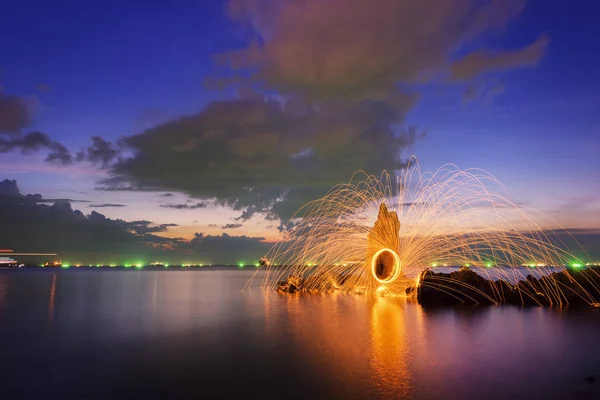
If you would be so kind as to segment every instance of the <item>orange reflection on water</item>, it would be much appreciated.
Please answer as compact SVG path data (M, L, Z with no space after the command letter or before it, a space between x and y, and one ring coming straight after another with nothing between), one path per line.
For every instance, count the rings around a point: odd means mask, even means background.
M372 384L376 382L376 392L383 397L400 398L410 397L414 389L412 372L417 354L423 351L423 337L417 337L423 333L423 313L419 306L407 306L405 299L391 298L371 298L367 296L348 296L340 294L316 295L279 295L265 294L265 315L267 334L275 341L283 336L290 338L289 345L299 365L318 365L320 371L327 371L327 392L323 396L358 398L372 394ZM269 315L278 309L272 303L285 302L285 311L277 316Z
M378 382L379 389L385 394L393 395L394 397L401 398L409 397L412 391L411 380L411 366L409 362L409 347L411 343L407 333L407 320L406 307L402 307L397 299L381 298L375 298L371 307L371 335L370 350L373 382Z

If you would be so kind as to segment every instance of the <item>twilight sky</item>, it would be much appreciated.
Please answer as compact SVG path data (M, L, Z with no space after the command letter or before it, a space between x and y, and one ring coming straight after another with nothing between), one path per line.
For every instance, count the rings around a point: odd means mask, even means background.
M89 240L107 240L92 248L62 246L60 242L74 239L66 233L50 245L44 237L15 240L13 236L0 236L0 247L23 247L18 250L60 249L71 258L94 261L108 253L114 258L153 256L155 251L179 251L183 258L205 258L205 262L236 262L240 257L253 258L265 251L260 238L275 239L280 225L303 203L323 194L333 184L347 180L358 168L373 173L401 168L413 153L426 171L448 163L487 170L513 190L515 201L540 210L574 232L600 235L600 49L599 4L593 0L446 0L328 0L252 0L106 1L102 2L7 0L0 17L0 179L16 180L21 195L40 193L44 199L69 199L73 210L55 207L56 216L48 217L51 207L30 199L26 217L42 232L57 221L77 220L89 230ZM0 201L0 212L15 218L14 203L24 204L12 183L0 187L14 199ZM122 235L128 247L119 248L109 239ZM223 252L232 259L218 259Z

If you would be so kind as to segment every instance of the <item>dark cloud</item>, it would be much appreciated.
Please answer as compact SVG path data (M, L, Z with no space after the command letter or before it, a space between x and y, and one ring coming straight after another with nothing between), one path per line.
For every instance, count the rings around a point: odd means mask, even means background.
M242 224L226 224L221 227L221 229L237 229L242 227L244 225Z
M493 71L532 65L544 54L545 37L526 47L487 53L479 47L465 52L466 44L482 43L487 36L501 33L523 10L524 0L458 0L441 2L437 0L326 0L230 0L229 10L233 19L248 26L256 39L245 48L219 56L243 76L236 100L214 102L199 113L164 123L123 140L123 146L134 156L119 158L109 169L111 177L99 186L106 190L165 190L182 192L194 198L211 201L239 212L237 220L246 221L259 212L269 220L288 220L301 205L325 194L332 185L347 181L357 169L378 174L383 170L392 171L406 166L401 157L419 135L415 128L400 129L406 114L420 97L404 88L410 85L433 82L447 84L453 80L463 81ZM257 88L276 95L265 96L252 89Z
M33 118L31 108L35 108L39 103L39 99L35 96L31 96L26 98L4 93L0 85L0 153L12 151L19 151L23 154L31 154L40 151L47 151L46 161L51 163L64 164L69 164L74 160L66 147L60 143L51 139L48 135L40 132L33 132L23 135L22 132L33 123ZM8 136L3 139L2 135Z
M78 152L76 158L78 162L87 161L100 166L100 167L104 168L108 167L111 162L118 157L120 151L118 147L111 142L104 139L98 136L94 136L92 139L92 145Z
M545 38L525 48L490 53L476 49L465 54L465 44L472 43L484 36L501 33L510 21L518 17L525 5L525 0L454 0L450 1L428 0L325 0L231 0L228 5L232 18L245 24L255 33L255 39L245 48L224 54L221 58L235 69L251 72L250 82L262 84L267 89L302 94L311 98L378 98L398 85L432 82L447 74L451 64L450 75L456 79L466 79L488 71L528 66L537 62L545 50ZM456 53L463 54L462 58L452 66L452 59Z
M259 211L258 207L254 206L250 206L243 210L241 215L235 218L235 220L241 221L245 221L251 218L255 213Z
M87 203L91 202L89 200L71 199L67 198L61 199L52 199L42 198L41 195L37 194L34 195L28 194L24 197L25 202L26 201L41 203L53 203L58 202L81 203Z
M46 162L55 163L65 165L73 163L73 158L68 149L60 143L51 139L48 135L40 132L32 132L22 136L15 136L5 139L0 137L0 153L2 153L16 150L21 152L23 154L32 154L45 149L47 153Z
M16 180L4 179L0 184L0 196L7 198L19 198L23 197L18 187Z
M0 135L9 134L8 138L0 138L0 153L12 151L19 151L23 154L31 154L46 150L47 154L45 161L52 163L67 165L75 161L88 161L105 169L112 161L118 157L120 151L119 146L98 136L92 137L92 145L78 152L75 158L63 144L50 138L47 134L35 131L22 135L23 130L32 124L33 120L30 108L34 108L40 101L34 96L28 100L20 97L3 93L0 87ZM40 90L47 89L41 86Z
M122 204L104 203L102 204L90 204L89 207L100 208L117 208L124 207L126 206Z
M32 194L22 195L19 190L16 180L4 179L6 180L0 181L0 196L6 199L11 199L20 201L26 203L44 203L67 202L71 203L73 202L88 203L89 201L85 200L63 199L49 199L45 198L40 194Z
M178 225L172 223L157 225L145 220L127 222L119 219L111 219L93 210L88 216L72 208L70 202L62 200L49 205L27 200L37 195L22 195L15 180L5 180L0 183L0 243L5 247L20 251L58 253L60 259L75 262L89 263L108 262L137 262L141 260L164 259L174 262L198 262L218 264L237 264L241 259L252 263L265 253L269 245L263 242L264 238L255 238L244 236L208 236L198 233L190 240L164 238L155 234ZM35 262L42 262L46 260L36 258Z
M127 223L129 230L136 233L141 235L153 233L158 233L167 231L169 227L179 226L176 224L166 224L154 225L151 221L143 220L133 221Z
M17 135L32 123L32 116L26 101L24 99L17 96L4 93L1 86L0 89L0 134L6 134Z
M191 204L165 204L160 206L160 207L176 209L197 209L209 207L207 202L197 202L199 203Z
M382 136L390 136L391 126L397 127L416 100L416 95L406 93L401 89L411 85L433 82L444 83L469 80L490 72L537 65L546 50L548 39L544 36L524 47L507 50L471 49L474 43L483 43L489 35L502 33L510 21L518 17L525 5L525 0L420 0L327 0L230 0L228 4L231 18L250 28L252 41L244 48L217 57L241 73L235 80L240 83L239 101L214 103L198 115L166 123L163 111L149 109L140 116L142 126L159 123L159 127L148 129L144 134L126 138L125 145L138 152L131 160L121 160L121 143L116 144L97 136L92 138L92 145L78 152L75 159L108 168L120 179L126 178L121 184L109 179L100 186L106 190L158 190L167 187L187 193L198 191L189 184L190 178L183 175L178 183L169 173L152 176L138 169L150 154L156 154L162 145L169 146L165 158L218 145L227 136L232 145L217 149L227 156L237 155L247 163L250 156L267 158L274 152L282 153L284 157L276 157L270 167L275 168L285 163L282 173L290 171L289 164L311 164L315 174L324 170L326 163L351 164L366 168L382 165L389 169L398 167L398 162L385 153L382 161L365 160L359 142L376 141L375 150L381 150ZM24 153L48 149L47 162L70 164L74 158L63 145L38 132L21 137L21 131L32 123L31 112L24 98L0 92L0 132L13 135L13 139L0 141L0 152L19 150ZM233 180L231 192L224 195L220 184L212 182L205 191L221 202L243 212L240 218L245 220L257 212L269 212L283 194L280 182L268 185L274 174L269 172L261 184L254 184L263 178L255 167L266 169L267 161L254 162L249 171L241 171L241 175L257 172L247 186L241 186L235 177L227 175L228 169L219 174ZM278 99L265 99L250 87L281 94L285 110L277 110L272 104L261 110L258 104L278 103ZM245 202L242 190L250 187L261 199ZM397 157L400 149L406 145L391 140L389 144ZM287 195L290 200L301 190L292 183ZM237 120L227 121L227 111L237 114ZM470 85L464 94L467 99L474 95ZM165 138L166 131L175 132L173 140ZM190 171L203 162L190 162ZM347 173L350 165L343 165L339 170ZM325 172L326 180L331 181L332 176Z
M183 192L193 197L207 199L239 211L241 219L248 219L255 213L262 213L273 219L289 217L301 204L324 194L332 185L347 180L356 170L363 169L373 172L398 169L405 165L399 153L412 144L419 134L413 129L402 131L393 128L403 121L404 113L416 99L412 95L397 94L384 101L322 102L318 104L309 104L296 97L277 99L255 95L236 100L215 102L200 113L161 125L137 135L125 138L124 143L135 156L121 160L110 169L113 177L102 182L101 188L105 190L163 190Z
M64 165L72 164L73 159L68 149L63 145L57 142L53 142L53 144L50 148L51 151L48 154L45 160L50 163L56 163Z
M107 257L113 254L126 255L151 253L174 244L173 240L146 234L143 228L150 227L150 223L146 221L129 222L110 219L99 213L93 211L87 216L77 210L72 209L70 202L62 200L49 205L28 201L29 195L21 195L15 181L6 180L0 183L0 220L2 224L0 231L0 243L9 248L25 251L66 253L63 255L76 254L89 258L100 257Z

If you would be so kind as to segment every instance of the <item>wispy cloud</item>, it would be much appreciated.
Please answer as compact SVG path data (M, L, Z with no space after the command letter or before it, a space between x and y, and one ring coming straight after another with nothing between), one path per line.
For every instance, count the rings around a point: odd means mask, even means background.
M242 224L226 224L221 227L221 229L237 229L242 227L244 225Z
M205 208L209 206L210 205L206 202L199 202L195 204L166 204L160 205L160 207L167 208L182 210L183 209L196 209Z

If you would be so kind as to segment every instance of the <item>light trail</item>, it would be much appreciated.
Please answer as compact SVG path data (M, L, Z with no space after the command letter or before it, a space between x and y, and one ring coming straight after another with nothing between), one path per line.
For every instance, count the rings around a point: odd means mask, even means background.
M4 252L2 253L7 255L14 256L57 256L57 254L55 253L20 253Z
M529 274L538 279L568 266L585 264L570 252L562 239L571 236L555 222L538 212L510 201L510 191L490 174L480 169L462 170L453 165L445 165L433 173L423 173L414 157L395 180L385 172L379 177L358 171L348 183L334 186L324 197L308 203L295 214L278 240L266 255L273 268L263 264L260 269L264 272L263 289L282 289L281 283L293 278L288 282L306 292L385 293L391 295L405 295L407 287L419 286L421 273L434 266L460 266L472 268L485 278L495 282L523 282ZM535 290L547 296L551 304L564 304L561 283L551 282ZM375 261L382 253L390 255L380 268L389 271L380 276L375 271ZM592 304L594 298L579 286L584 300ZM502 293L498 290L494 302L502 302ZM439 290L444 290L444 282L435 283ZM525 269L520 265L535 265ZM578 253L586 254L579 246Z

